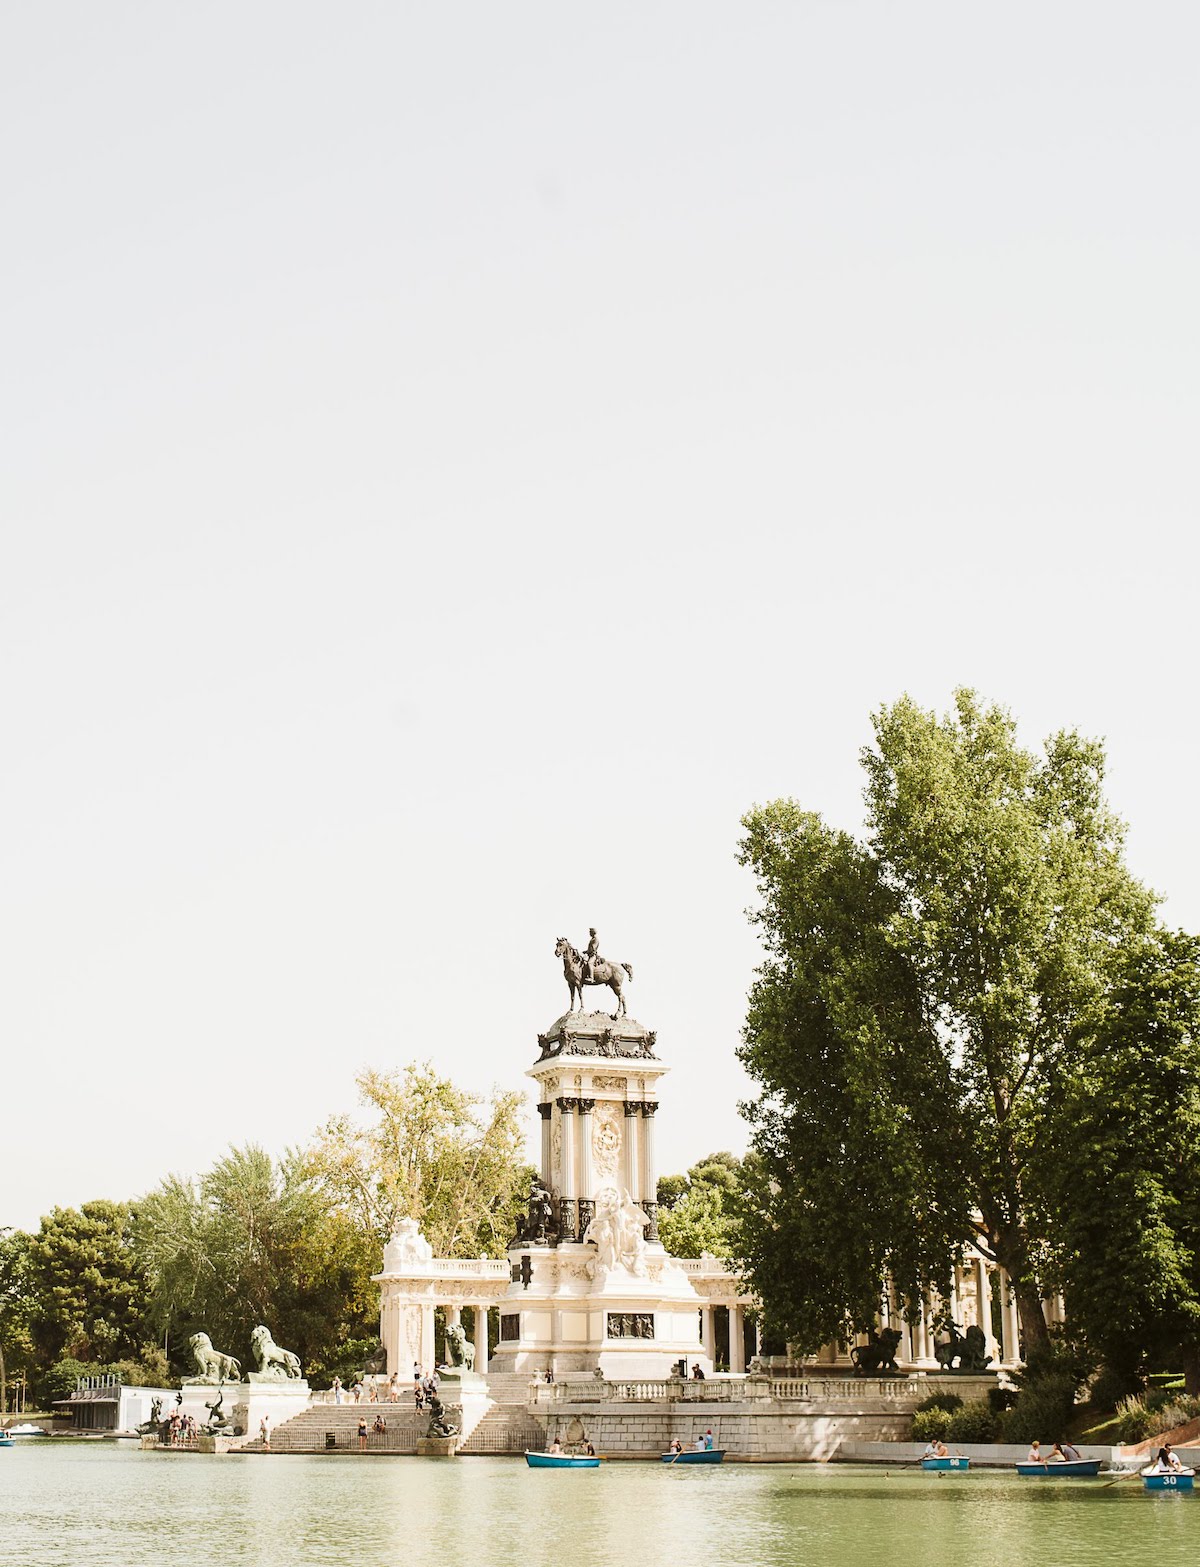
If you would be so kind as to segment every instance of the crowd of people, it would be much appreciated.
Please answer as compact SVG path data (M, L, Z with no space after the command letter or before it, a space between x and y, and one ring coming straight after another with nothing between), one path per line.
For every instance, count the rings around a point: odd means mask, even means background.
M332 1379L331 1388L334 1403L338 1405L348 1402L359 1404L398 1403L409 1385L402 1383L398 1373L393 1372L383 1383L374 1377L357 1376L347 1387L337 1375ZM420 1365L414 1363L412 1382L416 1410L428 1407L439 1385L436 1373L425 1376Z

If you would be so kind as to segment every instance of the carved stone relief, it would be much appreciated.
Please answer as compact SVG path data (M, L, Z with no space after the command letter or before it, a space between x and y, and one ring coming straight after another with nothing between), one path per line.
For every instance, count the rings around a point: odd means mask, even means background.
M594 1117L593 1144L593 1158L595 1170L598 1176L615 1177L622 1144L622 1134L620 1113L616 1105L605 1102L597 1107Z

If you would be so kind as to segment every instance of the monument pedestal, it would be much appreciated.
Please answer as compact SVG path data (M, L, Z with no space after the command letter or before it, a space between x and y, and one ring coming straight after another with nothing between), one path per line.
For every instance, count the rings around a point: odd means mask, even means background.
M416 1448L417 1456L432 1457L448 1457L455 1456L460 1437L456 1435L448 1438L422 1436L417 1438Z
M508 1249L514 1277L500 1303L501 1336L491 1360L495 1369L510 1372L600 1372L611 1379L668 1377L680 1359L713 1370L699 1333L702 1301L682 1267L664 1250L657 1237L657 1171L654 1134L659 1084L668 1069L655 1055L656 1035L633 1018L581 1011L564 1014L537 1040L541 1056L527 1074L538 1084L542 1134L541 1189L532 1191L526 1237ZM553 1234L548 1236L547 1209L553 1204Z
M311 1391L305 1378L283 1380L264 1377L251 1373L240 1388L234 1423L241 1427L250 1438L257 1438L260 1422L264 1416L268 1418L271 1432L285 1421L307 1409L311 1402Z

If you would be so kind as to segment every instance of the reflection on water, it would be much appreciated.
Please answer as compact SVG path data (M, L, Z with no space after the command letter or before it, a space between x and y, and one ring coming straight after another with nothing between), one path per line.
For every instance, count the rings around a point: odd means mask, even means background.
M1086 1567L1146 1560L1183 1561L1200 1534L1200 1496L1146 1495L1138 1481L1020 1481L1006 1473L947 1475L841 1466L741 1465L681 1469L641 1463L610 1463L595 1471L530 1471L520 1460L475 1458L446 1461L337 1455L207 1456L148 1452L108 1442L32 1442L0 1452L0 1562L110 1566L321 1567L325 1564L502 1567L519 1562L571 1567L796 1567L1000 1567Z

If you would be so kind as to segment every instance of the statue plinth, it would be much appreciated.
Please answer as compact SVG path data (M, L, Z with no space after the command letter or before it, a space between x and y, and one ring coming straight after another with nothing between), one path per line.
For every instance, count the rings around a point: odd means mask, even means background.
M455 1456L460 1439L457 1434L449 1437L418 1436L416 1444L417 1456L445 1458Z
M655 1031L647 1029L635 1019L598 1012L579 1011L562 1014L546 1033L536 1036L541 1052L539 1063L562 1056L587 1056L616 1061L654 1061Z

